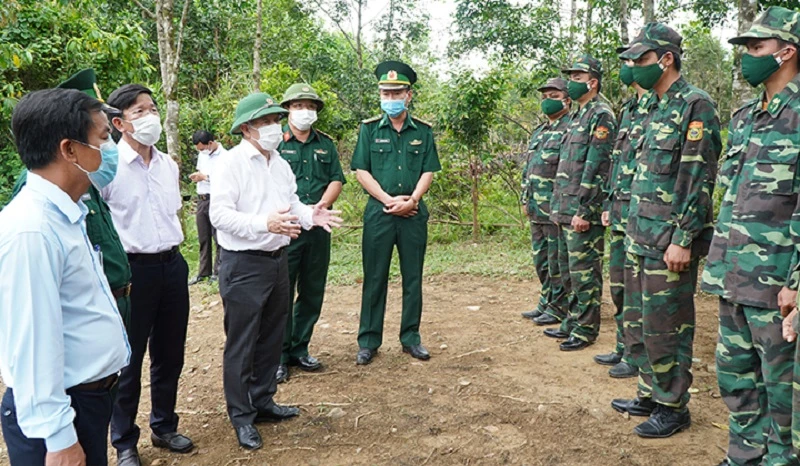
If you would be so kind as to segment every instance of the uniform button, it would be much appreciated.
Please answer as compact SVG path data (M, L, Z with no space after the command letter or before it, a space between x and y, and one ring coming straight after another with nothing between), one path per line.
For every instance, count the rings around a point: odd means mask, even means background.
M305 177L306 180L310 179L308 178L310 177Z
M305 160L304 159L304 163L307 163L309 161Z
M398 170L401 170L402 169L401 166L398 166Z

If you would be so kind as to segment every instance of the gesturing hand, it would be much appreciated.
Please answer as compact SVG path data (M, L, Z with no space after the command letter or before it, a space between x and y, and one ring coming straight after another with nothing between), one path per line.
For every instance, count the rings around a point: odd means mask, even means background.
M298 218L297 216L289 214L290 207L286 207L270 214L267 220L267 226L270 233L285 235L290 237L293 239L298 237L301 231L301 226L297 224Z
M314 206L312 214L312 221L315 226L320 226L328 232L332 232L332 228L340 228L343 221L344 220L337 215L341 215L341 210L327 210L327 204L323 201L321 201Z

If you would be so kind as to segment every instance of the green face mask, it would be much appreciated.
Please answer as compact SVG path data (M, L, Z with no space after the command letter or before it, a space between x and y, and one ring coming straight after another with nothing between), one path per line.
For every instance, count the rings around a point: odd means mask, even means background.
M578 82L570 80L568 84L568 95L572 100L576 100L580 98L590 91L589 83Z
M633 74L632 72L632 68L626 64L622 64L619 75L621 81L624 85L629 86L633 84L634 80Z
M647 90L652 89L661 77L664 71L661 67L659 58L659 61L653 64L644 66L636 66L632 67L632 72L633 80L643 88Z
M549 116L557 113L563 110L565 106L563 101L561 100L547 98L542 100L541 104L541 108L544 114Z
M751 86L756 87L767 79L779 69L782 63L781 59L776 57L774 54L757 57L745 52L742 57L741 66L742 75ZM776 54L781 52L784 50L779 50Z

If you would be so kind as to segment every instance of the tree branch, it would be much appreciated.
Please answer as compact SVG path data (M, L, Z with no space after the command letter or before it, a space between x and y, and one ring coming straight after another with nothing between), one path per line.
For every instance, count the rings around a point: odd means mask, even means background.
M176 50L174 58L174 62L175 71L177 71L180 60L182 50L183 42L184 29L188 19L188 14L190 5L192 0L185 0L181 16L180 25L176 41Z
M319 0L312 0L313 3L317 5L320 10L324 13L335 23L337 27L344 36L348 43L354 51L358 54L358 49L352 41L348 33L344 30L339 21L335 19L331 13L325 9L325 8Z
M136 3L137 7L138 5L143 12L143 13L152 19L156 19L156 17L155 13L150 10L143 5L139 0L132 0Z
M521 128L529 135L531 134L531 131L529 130L523 125L521 123L505 114L501 114L502 118L510 122L515 124Z

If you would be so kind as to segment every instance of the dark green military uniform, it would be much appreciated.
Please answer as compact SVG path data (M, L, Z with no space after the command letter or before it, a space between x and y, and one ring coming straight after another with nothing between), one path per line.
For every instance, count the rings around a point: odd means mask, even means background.
M631 188L631 199L626 240L626 248L631 266L625 277L625 307L641 309L645 356L639 364L639 398L651 398L660 405L682 411L689 399L688 389L692 383L691 366L695 318L694 297L699 259L707 253L712 231L713 211L711 196L713 190L717 159L721 148L718 116L715 105L709 96L679 77L659 99L655 92L648 102L649 110L644 125L646 130L637 158L638 166ZM621 54L621 58L635 60L648 51L664 48L676 55L680 54L681 36L661 23L650 23L645 28L645 39ZM690 269L681 273L669 271L663 258L666 250L672 244L691 249Z
M420 200L417 214L407 218L384 213L384 204L370 196L364 211L362 249L364 278L358 343L361 348L376 349L381 345L390 264L393 248L397 246L402 277L403 299L400 332L400 341L405 346L420 345L419 327L422 309L422 273L427 241L427 222L429 213L424 201ZM428 124L407 114L400 132L395 131L387 114L363 121L351 165L352 170L364 170L370 173L389 196L411 195L423 173L441 170L432 129Z
M305 231L292 241L287 249L291 297L297 289L297 297L288 316L281 360L281 364L286 364L292 359L298 359L308 355L308 347L314 327L321 313L330 259L331 234L319 226ZM278 149L281 155L291 166L296 178L297 186L297 194L301 202L312 206L319 202L331 182L346 183L336 147L330 137L312 127L306 142L299 141L287 125L284 129L283 141Z
M783 286L797 290L797 280L793 276L798 256L790 231L791 216L796 212L800 189L799 155L800 151L800 75L798 75L767 103L765 92L735 112L730 123L725 155L721 158L717 183L724 193L703 276L702 290L720 296L719 341L717 348L717 375L721 394L730 411L727 459L731 465L777 465L800 464L791 449L792 372L795 343L787 343L782 337L782 319L776 298ZM751 30L729 41L734 44L745 44L749 38L780 38L798 44L798 13L779 7L771 7L754 22Z
M601 224L601 220L611 153L617 130L614 115L610 107L595 97L573 114L561 146L560 159L554 184L551 220L559 226L559 260L565 291L569 294L568 316L562 321L561 330L581 340L593 343L599 332L602 289L602 260L604 252L604 228ZM589 56L582 56L567 72L573 70L602 74L599 62ZM575 215L592 224L586 232L577 232L570 226Z
M561 320L566 314L565 310L567 305L566 293L561 282L561 276L558 260L558 228L550 219L550 207L553 189L553 183L558 165L561 142L570 120L570 116L568 112L555 121L547 120L534 130L528 148L527 160L523 174L522 191L522 201L525 206L530 225L534 266L541 285L541 290L537 310Z

